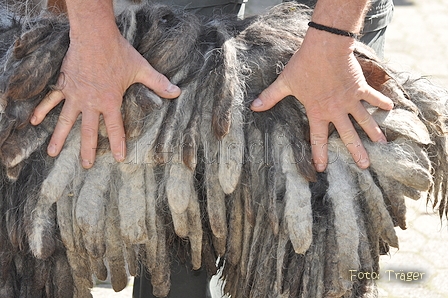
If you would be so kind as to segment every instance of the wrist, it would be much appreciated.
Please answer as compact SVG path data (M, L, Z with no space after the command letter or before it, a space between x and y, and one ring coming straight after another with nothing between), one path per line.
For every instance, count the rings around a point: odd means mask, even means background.
M351 32L343 30L337 29L339 28L330 27L320 24L316 23L311 21L311 22L308 23L308 26L312 28L330 33L341 36L349 37L351 38L358 39L358 34Z
M312 20L314 22L328 27L337 28L337 29L358 34L360 33L363 23L364 17L367 12L369 1L367 0L319 0L317 3L313 13Z
M307 32L303 43L302 47L311 48L313 52L320 52L320 55L322 55L321 59L326 57L345 56L350 55L354 51L355 47L355 39L350 37L337 35L310 27Z
M81 39L82 40L96 40L96 42L107 39L120 33L119 32L115 20L112 1L108 0L67 0L67 10L70 26L70 36L71 40Z

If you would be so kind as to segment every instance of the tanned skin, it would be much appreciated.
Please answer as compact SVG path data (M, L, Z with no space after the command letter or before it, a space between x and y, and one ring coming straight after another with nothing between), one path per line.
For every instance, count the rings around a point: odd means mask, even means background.
M386 139L379 127L363 106L360 100L364 100L372 105L388 110L394 108L391 100L368 85L365 79L360 66L353 53L355 39L309 28L301 48L293 56L276 81L259 95L252 105L253 111L263 111L269 109L285 97L293 94L305 107L309 121L313 160L317 171L324 171L328 162L327 150L328 130L329 122L333 123L354 160L360 168L367 168L370 164L367 153L349 118L349 113L361 125L372 141L386 143ZM313 22L327 26L355 33L360 32L368 6L368 0L318 0L312 18Z
M57 156L61 150L66 138L79 114L82 113L81 144L82 167L89 168L93 165L96 153L98 130L100 115L104 118L112 152L117 161L123 161L126 154L125 141L125 134L120 109L124 92L129 86L137 82L142 83L164 98L174 98L180 95L180 89L169 82L167 78L153 69L145 59L122 37L116 25L113 9L113 4L111 0L67 0L66 4L70 25L70 46L62 64L60 77L55 91L51 92L36 108L31 120L31 124L39 124L50 110L65 99L63 107L56 127L48 146L48 155Z
M132 83L141 82L164 98L174 98L180 95L179 88L171 84L166 77L154 70L120 34L115 23L112 0L67 0L66 4L70 23L70 46L61 69L62 73L58 85L59 90L51 92L35 110L31 123L36 125L40 123L48 112L65 98L65 102L59 120L48 147L48 155L53 156L58 155L70 130L80 113L82 113L82 143L81 150L82 164L86 169L93 165L97 140L99 117L103 115L114 157L118 161L124 160L126 154L124 138L125 136L120 109L124 92ZM370 164L367 153L349 118L349 113L360 124L372 141L385 143L386 139L378 126L362 105L360 100L364 100L372 105L388 110L393 108L392 101L368 85L364 77L360 66L354 56L354 39L311 28L307 32L303 45L293 56L277 80L256 98L250 107L255 111L265 111L288 95L293 95L305 106L309 120L313 160L317 171L324 171L328 162L327 152L328 128L329 123L333 123L358 166L366 169ZM314 11L312 19L316 23L352 32L359 32L368 7L368 0L319 0Z

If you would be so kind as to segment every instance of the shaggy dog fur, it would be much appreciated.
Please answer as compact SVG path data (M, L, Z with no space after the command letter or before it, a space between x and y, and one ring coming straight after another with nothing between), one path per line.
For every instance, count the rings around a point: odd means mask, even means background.
M391 98L396 107L390 112L367 106L388 138L388 144L372 144L361 129L357 127L371 158L371 168L362 171L354 164L336 132L332 132L328 143L330 162L325 173L316 174L311 163L308 122L302 105L294 97L288 97L267 112L254 113L248 108L252 100L275 79L303 39L310 13L304 6L285 2L263 15L241 20L222 18L203 21L193 15L161 5L147 5L125 11L116 19L121 32L150 63L183 89L181 97L170 101L162 99L142 85L132 85L125 95L122 109L127 136L128 158L123 164L113 162L104 128L101 132L95 165L89 170L82 169L79 162L80 124L73 128L60 155L54 159L45 154L46 144L57 120L59 106L36 128L28 123L34 108L56 83L61 63L69 44L67 19L47 16L23 20L0 7L0 41L0 162L0 297L90 297L93 273L101 280L110 276L114 290L120 291L127 285L126 269L135 276L137 260L146 263L156 296L165 297L170 289L170 261L175 255L194 269L205 267L211 275L217 271L216 258L220 257L226 292L235 297L373 297L378 294L373 280L351 280L349 270L378 271L379 255L388 251L388 246L399 247L394 225L406 228L405 196L416 200L424 193L444 214L447 199L446 118L448 93L425 80L398 73L381 64L368 49L359 44L356 53L369 84Z

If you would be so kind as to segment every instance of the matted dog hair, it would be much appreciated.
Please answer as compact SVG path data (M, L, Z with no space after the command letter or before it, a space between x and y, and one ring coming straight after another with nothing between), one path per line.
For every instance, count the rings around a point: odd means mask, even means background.
M369 49L358 43L355 53L369 84L393 100L395 107L391 112L365 105L388 138L388 144L373 144L355 122L356 127L372 161L368 170L358 169L335 130L330 133L328 147L330 162L325 173L316 174L311 163L308 120L303 106L293 97L287 97L269 111L254 114L249 108L251 101L277 77L302 42L310 15L307 7L285 2L264 14L243 20L223 17L201 20L191 14L162 5L146 5L122 13L116 20L122 34L153 66L182 88L182 94L175 100L164 100L139 83L131 86L125 94L122 109L126 132L127 160L118 164L113 161L103 123L101 127L96 162L89 171L80 166L80 124L76 122L58 158L47 157L45 149L58 117L60 106L53 110L39 126L28 124L33 109L55 85L61 64L69 45L68 24L64 17L38 16L25 22L2 7L0 27L0 144L1 148L0 237L0 297L89 297L93 274L101 280L110 276L114 290L120 291L127 285L127 272L136 275L138 260L147 266L156 297L166 297L170 288L170 263L173 257L183 260L194 270L204 266L211 275L217 271L216 259L220 256L225 292L234 297L355 297L376 294L374 280L351 280L350 270L378 272L379 255L399 245L394 225L406 229L406 198L419 199L424 192L442 214L446 211L447 178L446 130L447 92L425 80L392 70L380 62Z

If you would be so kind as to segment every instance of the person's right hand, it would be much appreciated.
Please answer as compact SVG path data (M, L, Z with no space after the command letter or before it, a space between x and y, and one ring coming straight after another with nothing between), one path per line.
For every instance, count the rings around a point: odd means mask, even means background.
M163 98L174 98L180 96L180 89L174 85L164 76L155 70L121 35L114 23L114 27L103 30L98 30L98 36L87 32L77 35L70 33L70 46L62 64L61 73L55 90L49 93L45 98L36 108L30 122L34 125L40 124L48 112L65 99L63 107L57 124L48 146L48 155L57 156L61 150L67 137L79 114L82 113L81 138L81 155L83 167L90 168L95 160L100 114L103 114L112 153L117 161L123 161L126 155L125 140L125 133L120 109L123 95L128 87L134 83L142 83ZM105 36L104 31L109 32Z

